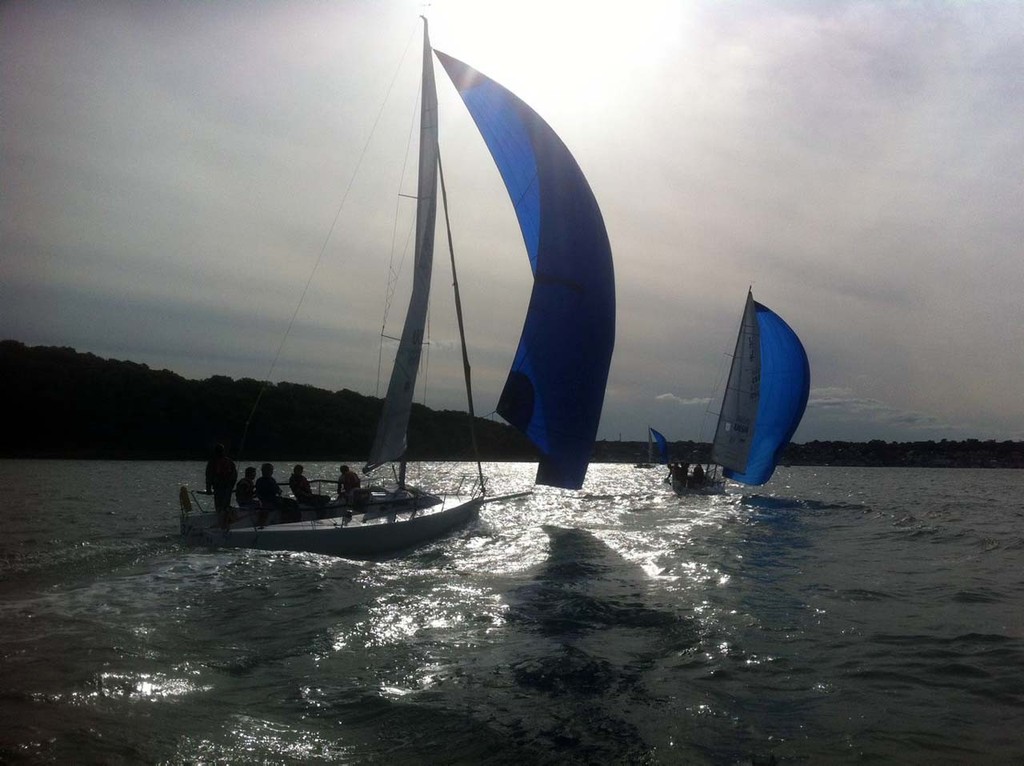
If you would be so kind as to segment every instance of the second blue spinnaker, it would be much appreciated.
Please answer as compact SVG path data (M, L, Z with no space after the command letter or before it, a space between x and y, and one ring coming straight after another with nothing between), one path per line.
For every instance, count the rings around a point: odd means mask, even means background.
M767 307L754 301L749 291L712 450L712 460L723 466L723 475L735 481L757 486L769 480L801 420L808 400L810 376L808 358L799 337L780 316Z

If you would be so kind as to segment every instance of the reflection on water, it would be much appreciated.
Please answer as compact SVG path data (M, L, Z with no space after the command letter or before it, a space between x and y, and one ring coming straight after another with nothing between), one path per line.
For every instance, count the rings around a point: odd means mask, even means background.
M123 762L269 761L282 762L620 763L883 762L1010 762L1019 756L1024 703L1017 680L1024 671L1024 623L1018 556L1024 545L1021 472L785 468L769 486L710 497L676 498L656 470L594 465L581 492L536 487L531 496L485 504L478 522L405 556L370 564L302 553L187 550L178 545L176 486L201 482L203 464L0 461L0 477L13 491L0 548L0 670L5 680L0 710L8 724L0 740L0 760ZM534 464L485 465L493 495L528 489ZM451 489L475 466L430 463L419 474L425 489ZM338 465L305 463L310 477L334 478Z

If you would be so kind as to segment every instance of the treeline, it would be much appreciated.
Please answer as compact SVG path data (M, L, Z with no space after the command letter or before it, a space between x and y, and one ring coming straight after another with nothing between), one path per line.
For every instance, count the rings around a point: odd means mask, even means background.
M223 375L194 381L169 371L150 369L147 365L101 358L69 348L26 346L18 341L0 341L0 395L10 411L0 439L0 458L206 459L211 444L222 441L237 456L245 432L244 459L359 460L367 457L383 401L347 390L333 392L309 386L287 383L267 384L251 379L234 380ZM468 416L465 412L437 411L414 403L409 430L409 457L414 460L473 459ZM526 438L506 424L476 418L476 432L482 460L533 460L536 454Z
M936 441L890 442L875 440L859 443L828 441L813 441L801 444L790 444L784 455L784 462L793 465L873 466L898 467L1024 468L1024 442L968 439L959 441L944 440Z
M1024 442L968 439L960 441L943 440L939 441L892 442L876 440L866 442L816 441L788 445L781 460L781 465L836 466L1020 468L1024 468ZM601 441L595 446L595 461L644 463L647 459L647 442L613 442ZM669 444L671 459L707 463L710 459L710 444L690 441L678 441Z
M316 461L365 459L370 447L383 401L347 390L333 392L309 386L287 383L267 384L251 379L234 380L221 375L198 381L132 362L108 360L69 348L30 347L13 340L0 341L0 396L10 409L4 428L0 430L0 458L205 459L212 443L223 442L236 457L245 432L244 460L278 459ZM870 442L815 441L788 445L781 462L785 465L984 467L1024 468L1024 442L967 440L962 441ZM409 458L415 460L464 460L473 459L467 413L433 410L414 403L409 432ZM477 418L476 431L482 460L536 460L536 451L523 435L504 423ZM647 460L647 442L600 441L595 444L593 462L636 463ZM706 443L678 441L670 444L672 459L707 463L710 449Z

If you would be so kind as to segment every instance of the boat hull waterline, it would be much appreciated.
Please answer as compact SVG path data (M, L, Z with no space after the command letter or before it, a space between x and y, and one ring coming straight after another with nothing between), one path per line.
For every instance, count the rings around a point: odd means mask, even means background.
M391 513L354 514L349 518L339 517L272 524L261 527L251 525L235 526L226 530L183 523L182 534L187 544L220 548L250 548L264 550L298 551L348 557L364 557L382 555L410 548L435 539L474 520L485 498L468 499L452 495L441 504L425 510L413 511L398 509Z
M306 552L361 559L383 556L416 547L434 541L475 520L482 504L529 496L530 492L490 497L446 496L439 505L417 509L373 510L348 517L342 516L266 525L262 527L236 524L227 530L194 523L187 518L182 521L182 537L188 545L216 548L250 548L262 550Z

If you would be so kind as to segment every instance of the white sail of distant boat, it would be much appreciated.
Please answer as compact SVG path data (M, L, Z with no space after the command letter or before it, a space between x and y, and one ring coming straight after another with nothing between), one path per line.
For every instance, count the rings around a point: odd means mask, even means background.
M754 300L749 289L711 449L711 468L697 481L673 477L673 487L678 492L722 492L725 478L748 485L761 485L769 480L801 420L807 403L810 377L808 357L797 335L779 315ZM716 467L721 467L722 475L718 475Z
M572 489L582 487L597 432L614 341L615 305L611 250L600 211L582 171L558 136L532 109L506 89L458 60L432 49L424 19L419 169L413 290L379 425L367 463L367 470L393 460L404 466L413 392L419 365L431 279L438 182L445 188L440 162L433 55L441 62L474 119L504 181L518 219L535 280L520 342L496 411L526 435L538 450L537 483ZM349 518L319 519L261 527L237 523L226 532L198 527L195 514L185 512L187 493L182 492L182 534L206 544L315 552L357 557L382 555L431 540L474 518L487 497L481 470L476 494L468 498L428 498L435 506L425 510L418 506L404 514L393 504L387 514L358 513ZM458 310L471 423L473 412L468 360L460 310ZM399 472L400 491L404 482L404 467ZM457 309L461 305L455 280Z

